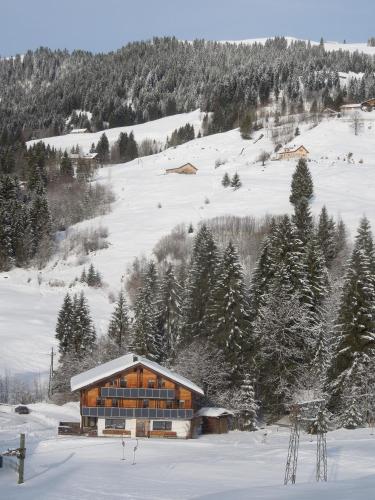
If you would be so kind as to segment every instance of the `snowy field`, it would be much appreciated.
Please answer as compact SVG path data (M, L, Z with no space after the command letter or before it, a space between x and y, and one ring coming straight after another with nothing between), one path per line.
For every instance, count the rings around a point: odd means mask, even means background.
M127 270L135 257L144 254L149 256L160 237L168 233L180 223L197 225L202 220L221 215L253 216L262 217L266 214L279 214L292 211L289 198L291 176L295 168L295 162L269 161L264 168L256 160L261 150L274 151L266 129L256 132L252 141L242 141L238 129L228 132L198 139L155 155L135 160L126 164L106 167L98 171L97 181L111 184L117 196L111 214L78 224L77 228L105 226L109 232L109 248L90 254L90 260L100 271L106 284L102 289L84 288L99 335L105 332L113 305L107 297L110 292L117 293L126 278ZM83 267L75 256L63 261L58 255L39 275L36 269L18 270L0 274L0 371L8 370L14 373L44 373L48 371L50 350L54 342L54 331L57 313L70 283L81 274ZM301 134L294 143L305 145L310 152L310 166L315 188L315 196L312 202L312 212L317 215L325 203L331 215L343 218L353 237L361 215L366 214L375 229L375 113L362 113L365 125L361 134L355 137L347 118L326 120L310 131L301 126ZM199 169L196 175L165 175L165 169L181 165L190 161ZM238 171L243 185L238 191L222 187L221 180L226 171L231 176ZM77 136L63 136L45 140L63 148L77 144ZM188 115L157 120L162 130L164 121L173 121L172 129L184 123ZM138 126L136 137L145 128L156 126L156 121ZM62 287L50 287L49 282L59 279L66 284ZM226 163L215 169L216 159ZM191 113L199 123L199 111ZM68 290L75 292L80 291L80 285ZM351 162L347 161L348 152L353 154ZM254 144L262 133L263 138Z
M370 55L375 55L375 47L368 46L367 43L346 43L334 41L324 41L324 47L326 51L337 51L339 50L352 52L352 53L357 51L363 53ZM221 43L251 44L258 43L264 45L269 38L257 38L255 39L248 39L232 41L224 41ZM308 40L304 40L293 37L285 37L289 45L293 42L301 41L308 42ZM320 42L314 41L310 41L312 46L319 45Z
M30 405L32 412L28 415L16 415L10 406L0 406L0 451L17 445L19 432L26 432L27 457L25 463L25 484L18 486L16 473L9 467L9 459L5 459L5 467L0 470L0 498L6 500L104 500L112 499L143 500L182 500L187 499L214 500L283 499L308 500L313 499L368 500L374 497L375 479L374 459L375 451L375 437L369 429L336 431L328 433L327 441L328 455L328 482L316 484L315 478L316 439L303 433L301 437L296 485L283 486L284 471L289 437L288 428L268 427L266 439L264 430L251 433L235 431L225 435L203 436L196 440L178 440L140 439L136 457L136 464L132 465L135 440L126 439L125 452L126 461L122 461L122 448L120 439L56 436L58 420L77 421L78 411L76 404L70 403L62 407L48 404Z

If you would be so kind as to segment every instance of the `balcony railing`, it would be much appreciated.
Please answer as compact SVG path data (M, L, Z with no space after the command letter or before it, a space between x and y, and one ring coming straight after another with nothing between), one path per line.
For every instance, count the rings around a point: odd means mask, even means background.
M125 388L105 387L101 387L101 397L103 398L107 397L112 398L142 399L158 399L171 400L175 399L175 390L171 389L164 389L142 388Z
M159 418L166 419L192 419L195 410L189 409L163 409L141 408L129 408L107 407L82 407L82 416L93 417L114 418L118 417L127 418L138 418L155 419Z

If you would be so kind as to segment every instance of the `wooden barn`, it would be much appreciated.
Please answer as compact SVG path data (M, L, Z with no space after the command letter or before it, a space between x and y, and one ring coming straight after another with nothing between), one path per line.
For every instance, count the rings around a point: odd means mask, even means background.
M197 400L203 395L203 391L191 381L144 357L133 354L128 354L75 376L71 380L71 391L80 391L81 432L105 436L158 437L173 438L191 438L193 433L193 419L197 406Z
M217 434L228 433L231 427L231 423L234 416L232 412L224 408L208 407L203 407L196 413L195 417L201 419L201 426L203 434Z
M340 112L344 114L351 114L361 110L361 104L357 104L353 103L355 104L348 104L340 106Z
M303 145L299 145L301 146L296 146L286 147L282 150L278 154L277 160L293 160L303 158L308 156L309 152Z
M198 170L195 166L190 163L187 163L179 167L175 168L166 169L166 173L169 174L173 173L184 174L190 174L188 175L196 174Z

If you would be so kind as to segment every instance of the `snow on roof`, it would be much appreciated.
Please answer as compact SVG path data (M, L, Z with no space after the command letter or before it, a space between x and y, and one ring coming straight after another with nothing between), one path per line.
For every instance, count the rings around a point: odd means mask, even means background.
M71 378L71 390L74 391L90 385L94 383L112 376L115 374L140 364L147 367L189 389L202 395L204 394L203 390L191 381L180 375L179 375L155 362L151 361L144 357L131 353L128 354L86 371Z
M198 417L212 417L217 418L221 416L225 416L229 415L233 416L235 414L232 412L224 408L208 407L204 407L202 408L196 412L195 416Z
M84 128L80 129L72 129L70 132L70 134L73 134L86 133L88 129L87 128Z

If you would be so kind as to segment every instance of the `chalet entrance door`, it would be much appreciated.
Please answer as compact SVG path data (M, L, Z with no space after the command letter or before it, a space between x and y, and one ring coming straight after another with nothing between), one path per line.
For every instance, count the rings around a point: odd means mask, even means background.
M148 435L149 421L147 420L141 420L137 419L136 424L136 437L147 437Z

